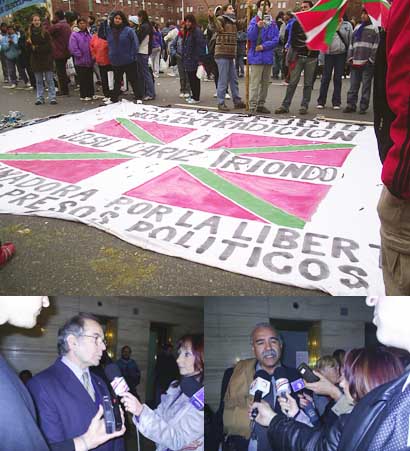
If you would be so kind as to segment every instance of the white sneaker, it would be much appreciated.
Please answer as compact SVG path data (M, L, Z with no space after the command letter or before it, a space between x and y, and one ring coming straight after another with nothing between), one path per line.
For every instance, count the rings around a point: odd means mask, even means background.
M8 89L13 89L17 87L17 85L15 84L10 84L12 85L3 86L3 88Z
M190 94L188 93L186 93L182 96L185 98L189 98L190 96Z
M26 88L30 88L31 86L31 85L28 81L25 85Z
M84 97L79 99L82 101L90 101L94 100L90 97Z
M196 104L200 103L200 100L195 100L192 98L190 98L186 100L188 102L186 103L192 104Z
M171 71L166 74L169 76L174 77L177 75Z
M318 109L324 109L324 105L319 104L315 107Z
M141 99L137 99L139 100L136 100L136 104L143 104L143 101Z
M185 94L184 93L180 93L179 96L180 98L184 98L185 96Z
M106 102L110 100L110 97L103 97L102 100L104 102Z
M103 102L106 106L107 105L114 103L115 102L112 102L110 98L107 98L107 100L103 100Z
M216 92L213 96L213 98L217 98L217 94Z
M340 110L341 108L341 106L337 105L335 106L333 106L333 110Z
M231 97L228 92L227 94L226 92L225 97L225 99L229 99L227 100L231 99Z

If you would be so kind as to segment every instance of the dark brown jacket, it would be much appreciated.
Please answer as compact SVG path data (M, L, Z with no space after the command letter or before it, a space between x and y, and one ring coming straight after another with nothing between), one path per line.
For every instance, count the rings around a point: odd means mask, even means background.
M221 58L228 59L235 59L237 50L237 31L244 28L246 24L245 20L235 21L230 20L227 16L223 15L213 20L210 24L210 29L216 32L215 59Z
M46 31L43 32L43 37L40 32L36 32L32 27L31 32L31 55L30 59L31 65L33 72L45 72L53 70L53 51L50 34Z

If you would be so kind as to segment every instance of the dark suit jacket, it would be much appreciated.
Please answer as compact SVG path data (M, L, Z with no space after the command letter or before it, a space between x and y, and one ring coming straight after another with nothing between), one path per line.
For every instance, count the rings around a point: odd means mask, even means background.
M373 441L377 439L380 426L387 416L387 407L393 405L398 396L400 396L403 387L410 373L406 372L402 377L374 389L357 404L351 414L349 415L343 431L338 451L356 451L371 450ZM407 406L404 406L400 419L408 424L410 413ZM383 440L388 443L390 437L387 437ZM401 449L406 449L407 444L403 444Z
M85 433L98 409L98 405L102 403L102 397L109 394L107 386L96 374L90 373L96 396L96 402L93 401L81 383L70 369L58 358L53 365L29 380L28 386L37 408L40 426L52 450L66 451L70 449L67 445L72 439ZM124 451L124 442L121 437L106 443L94 449L100 451Z
M0 404L1 408L0 421L0 449L10 451L49 451L48 446L38 427L34 405L29 393L14 371L10 367L3 357L0 354Z

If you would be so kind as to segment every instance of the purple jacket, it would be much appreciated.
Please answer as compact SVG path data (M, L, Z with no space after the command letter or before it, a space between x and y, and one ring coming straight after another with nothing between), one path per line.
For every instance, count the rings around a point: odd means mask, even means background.
M53 59L65 59L70 57L70 53L68 48L71 32L71 28L65 19L58 22L50 25L46 27L51 36L52 40L53 50Z
M94 63L91 53L90 44L92 37L88 31L80 32L73 32L70 37L69 45L69 49L74 59L74 63L76 66L87 67L92 67Z
M272 23L267 27L262 27L261 36L261 44L263 47L263 51L255 51L257 44L259 29L257 25L258 16L255 16L248 25L248 39L250 42L250 47L248 53L248 58L249 64L268 65L273 64L273 49L277 46L279 39L279 31L275 21L272 18Z

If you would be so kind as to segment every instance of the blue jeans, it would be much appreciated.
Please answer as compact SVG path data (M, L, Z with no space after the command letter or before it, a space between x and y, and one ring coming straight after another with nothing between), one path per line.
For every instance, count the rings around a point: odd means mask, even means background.
M144 87L144 95L150 97L155 98L155 87L152 74L149 68L148 62L149 60L149 56L145 54L138 54L137 59L141 69L143 76L145 89Z
M364 67L351 67L350 84L350 88L347 95L347 104L355 110L358 99L358 93L362 83L362 87L360 103L360 110L365 111L368 109L370 100L371 90L371 85L374 72L374 64L367 63Z
M287 89L285 97L282 103L282 106L289 110L296 88L301 77L302 71L304 72L304 82L303 95L302 99L301 106L308 108L309 102L310 102L314 75L317 63L317 57L300 56L300 54L297 58L296 66L291 72L290 80Z
M55 88L53 72L51 70L46 72L36 72L34 73L36 81L36 94L37 100L44 101L44 79L45 77L48 87L48 97L50 101L55 100L56 96L56 92Z
M320 91L319 97L317 102L321 105L325 105L329 86L332 76L332 72L334 71L333 77L333 81L334 87L332 98L332 106L341 106L341 99L342 77L344 72L344 68L346 59L346 53L341 54L336 54L332 55L328 54L325 55L325 59L323 73L321 82Z
M233 59L218 58L216 61L218 68L219 75L217 88L217 92L218 104L225 104L225 95L227 91L228 83L230 86L233 100L234 104L241 102L241 98L239 92L238 80L235 65L235 60Z

